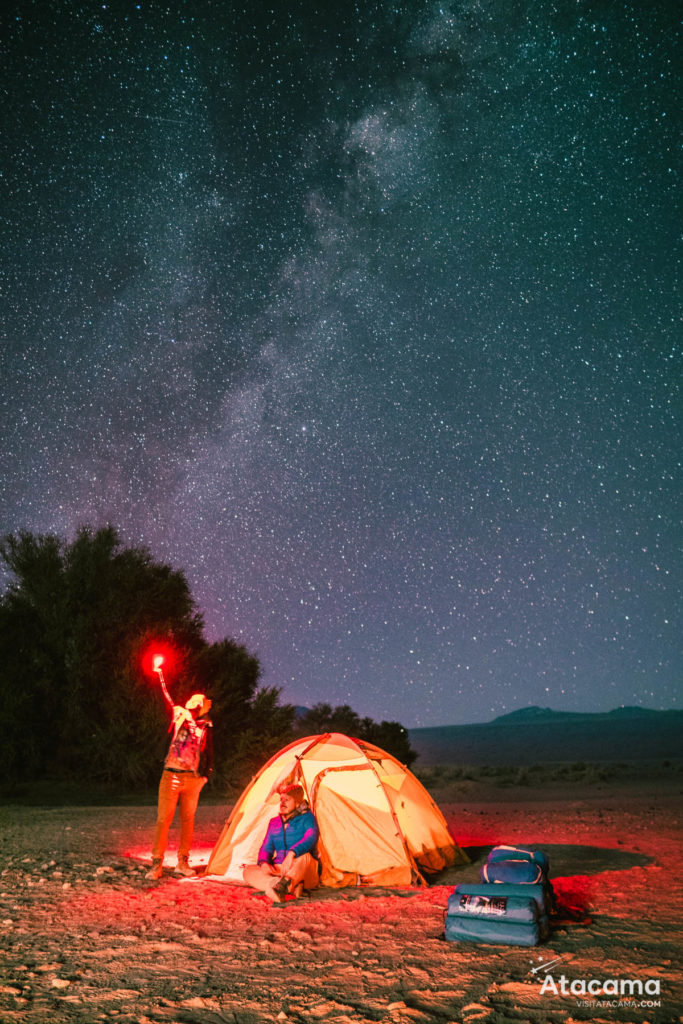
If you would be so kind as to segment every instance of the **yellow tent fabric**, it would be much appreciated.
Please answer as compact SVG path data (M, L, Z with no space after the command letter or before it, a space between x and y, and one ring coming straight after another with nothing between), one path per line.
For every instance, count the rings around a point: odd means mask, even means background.
M278 788L284 781L301 783L320 827L319 853L322 866L321 885L336 887L359 885L403 886L426 881L424 876L469 860L451 836L442 813L417 778L394 757L374 745L335 732L296 740L270 759L241 794L211 854L205 877L241 883L243 865L255 862L270 819L278 813Z

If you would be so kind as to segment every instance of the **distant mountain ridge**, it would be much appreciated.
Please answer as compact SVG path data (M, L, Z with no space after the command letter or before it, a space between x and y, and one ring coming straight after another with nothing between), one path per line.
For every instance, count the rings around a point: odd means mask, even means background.
M537 706L529 706L498 717L489 723L410 729L409 733L410 745L418 753L420 765L451 764L478 765L525 765L556 762L591 762L678 759L682 757L683 711L673 710L663 711L635 706L620 707L604 713L563 712Z
M511 723L543 719L549 720L554 719L593 720L606 717L610 719L615 717L626 718L632 718L683 713L678 711L666 711L629 705L617 707L608 712L577 712L559 711L546 707L531 705L497 717L487 724Z

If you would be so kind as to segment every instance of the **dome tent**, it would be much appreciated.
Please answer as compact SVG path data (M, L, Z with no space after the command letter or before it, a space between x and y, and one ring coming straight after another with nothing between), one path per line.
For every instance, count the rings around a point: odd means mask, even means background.
M296 740L271 758L250 782L238 800L212 852L204 877L242 883L242 865L255 863L269 820L278 813L278 788L287 781L302 784L309 804L317 818L320 832L321 885L335 887L358 885L400 886L424 883L426 876L468 859L451 837L443 815L417 778L391 755L372 744L337 733L328 733Z

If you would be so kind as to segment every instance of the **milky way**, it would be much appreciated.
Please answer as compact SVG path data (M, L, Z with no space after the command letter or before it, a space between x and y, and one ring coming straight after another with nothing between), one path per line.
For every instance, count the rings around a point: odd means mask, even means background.
M530 703L570 710L608 710L620 704L676 707L681 685L680 347L678 285L676 33L678 4L484 1L332 4L283 3L17 3L3 17L3 303L1 528L72 536L77 525L114 523L124 539L185 570L212 639L232 636L260 657L264 680L295 704L349 703L360 713L416 725L480 721Z

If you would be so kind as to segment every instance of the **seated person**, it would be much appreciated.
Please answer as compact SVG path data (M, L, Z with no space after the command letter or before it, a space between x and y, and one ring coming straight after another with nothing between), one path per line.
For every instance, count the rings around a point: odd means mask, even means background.
M298 899L304 889L309 890L316 888L319 881L319 873L316 846L319 833L316 819L304 798L304 790L299 784L286 784L280 787L279 815L270 820L264 841L258 855L258 864L245 866L243 876L245 883L265 893L275 903L283 903L286 894L290 892Z

